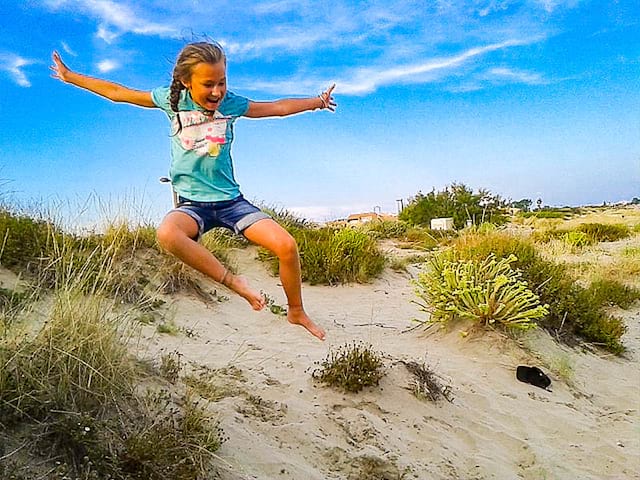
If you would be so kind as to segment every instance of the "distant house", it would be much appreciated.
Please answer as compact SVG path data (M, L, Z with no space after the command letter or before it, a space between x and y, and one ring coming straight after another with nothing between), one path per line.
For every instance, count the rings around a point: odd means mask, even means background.
M374 221L397 220L397 217L393 215L379 213L373 212L362 213L352 214L347 217L346 221L347 225L351 226L362 225Z
M453 218L448 217L446 218L437 218L431 219L430 226L432 230L454 230L454 222Z

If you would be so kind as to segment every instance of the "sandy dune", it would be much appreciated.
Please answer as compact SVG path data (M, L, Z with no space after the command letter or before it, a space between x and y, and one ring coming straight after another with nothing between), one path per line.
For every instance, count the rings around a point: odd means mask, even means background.
M389 271L372 284L333 287L304 285L304 295L308 313L327 330L327 341L321 343L301 328L289 325L284 318L267 311L253 312L242 299L217 291L230 299L209 304L190 297L173 298L170 308L176 324L192 334L173 336L158 334L153 326L145 327L140 344L143 355L158 359L161 353L179 351L186 365L184 373L197 372L202 365L214 370L226 396L210 405L219 415L227 440L219 451L222 479L364 480L369 479L640 479L640 307L622 313L630 326L624 342L630 350L624 359L559 347L544 332L533 332L521 339L522 347L498 333L462 337L458 331L410 330L412 319L424 315L415 304L411 281L417 270L402 274ZM345 394L316 384L310 375L330 350L355 340L367 342L385 358L386 374L379 386L357 394ZM412 377L401 361L425 362L452 390L453 402L419 400L407 389ZM286 304L277 279L269 275L250 249L238 252L238 268L256 288L262 289L279 304ZM516 381L515 370L518 364L538 365L552 377L552 392Z

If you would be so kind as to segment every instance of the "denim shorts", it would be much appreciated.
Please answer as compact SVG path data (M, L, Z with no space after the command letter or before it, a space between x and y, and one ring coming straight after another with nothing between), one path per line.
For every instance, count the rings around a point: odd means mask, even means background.
M216 227L223 227L233 231L237 234L242 234L245 229L259 221L259 220L271 218L269 215L263 212L240 195L234 199L226 201L210 202L199 202L190 200L180 196L178 198L178 204L171 212L175 211L184 213L188 215L196 221L198 225L198 239L205 233Z

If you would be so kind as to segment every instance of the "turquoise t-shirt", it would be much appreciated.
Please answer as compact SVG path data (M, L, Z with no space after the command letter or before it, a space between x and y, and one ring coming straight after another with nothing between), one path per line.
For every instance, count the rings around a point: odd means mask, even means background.
M171 122L171 165L169 173L173 188L179 195L194 201L209 202L232 200L240 195L239 186L235 179L230 147L234 139L233 126L236 119L246 113L249 107L249 100L228 91L214 114L206 114L204 110L193 101L188 91L182 90L179 105L179 112L182 128L180 132L174 135L178 128L177 114L171 110L168 86L152 90L151 94L154 103L166 113Z

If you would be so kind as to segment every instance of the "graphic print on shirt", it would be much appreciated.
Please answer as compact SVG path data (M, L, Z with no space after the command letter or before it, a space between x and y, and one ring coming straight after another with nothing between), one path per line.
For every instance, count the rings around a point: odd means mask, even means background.
M186 150L202 155L217 156L219 153L222 145L226 143L226 135L228 123L232 118L223 115L217 111L212 115L206 115L199 111L183 111L178 113L182 125L182 129L178 134L182 147ZM177 119L173 120L177 123Z

